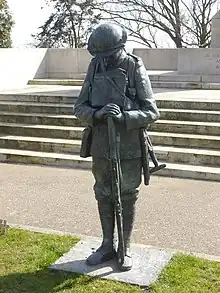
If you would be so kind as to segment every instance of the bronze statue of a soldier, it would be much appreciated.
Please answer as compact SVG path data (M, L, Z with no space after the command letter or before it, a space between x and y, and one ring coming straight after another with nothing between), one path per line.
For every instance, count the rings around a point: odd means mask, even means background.
M120 269L124 271L132 269L132 261L130 249L130 241L135 215L135 205L138 195L142 177L142 151L140 137L140 129L146 129L149 124L155 121L159 118L159 113L154 99L150 81L142 61L139 57L129 54L125 50L125 44L127 40L127 34L125 29L118 25L111 23L105 23L98 26L92 33L88 42L88 50L94 57L90 62L86 77L79 96L74 107L74 114L82 121L88 125L92 136L91 146L92 166L92 170L95 180L94 191L97 202L103 235L103 240L101 246L92 254L87 258L87 263L91 265L96 265L104 262L116 257L117 254L114 241L115 211L112 192L110 165L109 154L110 155L107 119L111 116L115 124L117 133L120 135L120 146L119 150L120 158L121 177L122 179L120 184L123 225L123 232L125 255L122 263L120 263Z

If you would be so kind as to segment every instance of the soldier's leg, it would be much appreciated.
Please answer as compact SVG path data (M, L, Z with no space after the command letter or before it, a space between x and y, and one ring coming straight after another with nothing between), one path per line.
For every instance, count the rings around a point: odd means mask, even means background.
M130 241L134 222L135 216L135 204L138 197L139 191L139 187L141 183L141 169L142 171L141 163L141 159L139 158L128 160L122 160L121 165L123 178L122 189L122 196L123 218L123 227L124 237L125 249L126 253L124 262L121 267L121 270L130 270L132 266L132 260L130 248Z
M109 260L115 257L116 255L113 236L114 236L114 222L115 224L114 209L113 202L111 196L111 191L110 187L111 181L110 182L109 162L107 159L101 158L93 158L93 163L92 170L95 180L94 190L96 199L98 204L98 208L101 225L102 229L103 239L101 246L94 253L88 257L87 262L88 264L93 265L99 264Z

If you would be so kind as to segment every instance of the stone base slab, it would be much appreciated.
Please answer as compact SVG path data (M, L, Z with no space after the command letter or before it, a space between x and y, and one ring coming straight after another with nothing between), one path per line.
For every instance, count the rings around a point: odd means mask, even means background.
M134 284L142 286L148 286L157 279L160 273L164 267L168 264L172 257L174 253L142 245L133 244L131 248L132 250L133 262L133 266L132 270L125 272L121 272L118 270L117 263L115 259L107 262L103 264L95 266L88 266L86 263L86 258L92 253L100 246L101 242L99 238L88 237L88 239L82 240L77 243L77 245L70 249L70 251L65 254L54 263L49 268L53 270L58 270L65 271L97 277Z

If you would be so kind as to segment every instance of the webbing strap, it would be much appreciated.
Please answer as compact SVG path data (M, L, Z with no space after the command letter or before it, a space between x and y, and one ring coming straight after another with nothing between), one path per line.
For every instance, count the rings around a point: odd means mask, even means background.
M128 63L127 70L128 84L128 88L129 96L134 100L136 97L135 80L135 65L136 65L135 61L129 53L128 56Z

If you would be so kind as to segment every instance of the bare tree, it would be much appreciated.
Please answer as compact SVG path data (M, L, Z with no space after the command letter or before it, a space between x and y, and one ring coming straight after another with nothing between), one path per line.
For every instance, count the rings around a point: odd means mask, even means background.
M182 23L184 20L184 14L181 8L181 0L153 0L149 1L139 0L114 0L110 1L106 0L102 5L101 10L106 12L116 21L120 21L120 24L123 20L127 25L128 21L130 23L129 28L132 34L133 34L140 39L150 47L152 43L152 38L149 43L149 40L143 32L147 32L149 35L149 27L152 34L152 28L156 30L162 31L167 34L177 47L181 48L183 46L182 33Z
M157 32L158 30L148 25L138 21L135 22L133 19L141 19L142 15L142 13L138 11L134 10L136 11L131 11L130 10L129 15L132 19L124 17L123 21L123 25L129 32L130 40L136 41L135 42L150 48L157 48L158 46L157 37L156 39ZM122 20L120 17L116 17L116 16L115 12L113 17L112 11L110 15L111 16L102 17L102 20L110 20L114 19L114 23L115 22L119 24L122 24ZM120 13L124 14L123 9ZM117 15L119 12L118 10Z
M211 38L211 23L212 17L215 12L217 8L218 0L191 0L191 3L187 3L183 1L182 2L186 10L189 17L187 22L183 24L187 30L189 40L185 42L191 46L205 47L209 47L210 46Z
M210 26L214 6L219 0L110 0L101 0L101 6L97 4L96 9L98 6L100 10L108 14L110 18L119 23L123 23L133 36L140 42L149 47L157 47L158 45L156 35L158 31L163 32L174 44L178 48L189 46L194 46L205 47L209 46L210 42L211 27Z

